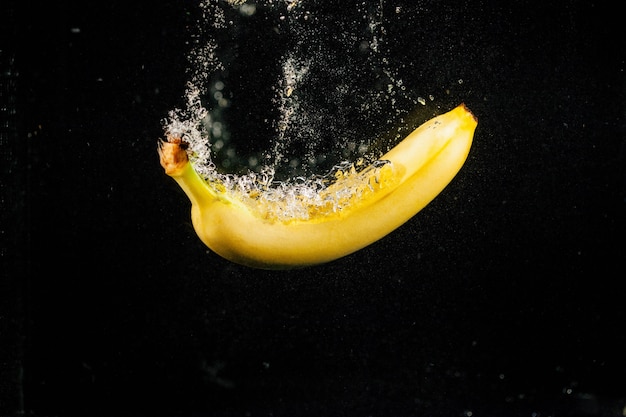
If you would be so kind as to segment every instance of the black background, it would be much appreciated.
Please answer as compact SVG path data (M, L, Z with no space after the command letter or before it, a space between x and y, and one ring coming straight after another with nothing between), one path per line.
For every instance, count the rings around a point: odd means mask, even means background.
M402 75L412 86L429 92L463 78L462 96L453 92L439 103L446 108L464 101L480 120L466 166L440 196L403 227L362 251L326 265L292 272L257 271L229 263L205 249L192 230L186 198L159 166L155 145L162 134L161 120L181 101L186 79L188 39L196 10L192 2L64 2L4 1L2 40L3 90L3 239L0 320L0 415L73 416L622 416L626 405L626 300L623 293L626 219L624 34L618 11L588 1L456 2L422 2L419 23L388 34L394 57L409 62ZM397 1L409 9L416 3Z

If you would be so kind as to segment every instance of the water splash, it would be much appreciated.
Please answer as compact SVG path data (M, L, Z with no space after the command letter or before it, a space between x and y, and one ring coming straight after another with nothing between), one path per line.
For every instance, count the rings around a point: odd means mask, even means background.
M375 136L387 132L399 116L407 114L400 102L417 103L406 92L403 82L388 60L385 42L384 3L359 2L347 8L345 16L324 3L303 0L204 0L198 4L199 16L196 31L191 35L192 47L189 53L189 79L185 93L185 106L171 111L164 125L166 136L179 137L189 144L190 159L197 172L218 190L237 198L266 217L286 221L336 213L346 209L357 199L367 198L371 193L389 186L393 181L393 168L386 162L373 163L382 152L373 150L370 145ZM231 138L232 124L225 115L231 110L233 95L228 93L229 84L242 81L232 79L231 65L241 65L236 54L247 44L252 44L255 48L275 46L268 54L277 56L272 88L273 96L266 101L259 100L257 106L272 105L273 119L265 121L274 133L264 151L242 156L234 142L240 143L252 138ZM243 160L248 172L226 174L215 162L219 153L221 167L231 167ZM246 62L250 77L255 78L255 62ZM220 40L231 43L229 50L222 47ZM259 28L267 31L249 35Z

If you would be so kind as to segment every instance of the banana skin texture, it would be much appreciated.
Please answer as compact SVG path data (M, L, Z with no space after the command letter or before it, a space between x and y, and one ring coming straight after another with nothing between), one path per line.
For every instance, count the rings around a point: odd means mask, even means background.
M463 103L455 108L422 124L379 160L386 161L377 178L365 176L365 189L369 191L339 210L321 213L312 212L310 218L285 220L270 217L224 192L215 189L196 173L188 158L185 144L180 138L170 138L159 146L160 161L166 173L179 184L191 201L191 217L195 231L204 244L217 254L233 262L255 268L268 269L291 269L326 263L353 253L382 238L409 220L437 196L453 179L466 161L477 125L477 119ZM342 185L338 181L322 191L327 194L336 192Z

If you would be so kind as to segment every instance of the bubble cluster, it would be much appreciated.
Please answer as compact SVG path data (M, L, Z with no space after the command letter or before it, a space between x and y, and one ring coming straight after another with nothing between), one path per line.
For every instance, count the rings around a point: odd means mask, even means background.
M386 56L383 2L358 2L346 8L348 13L339 14L324 2L300 0L204 0L199 3L199 17L189 53L189 80L186 87L184 107L170 111L164 127L167 136L180 138L188 144L189 157L196 171L215 189L241 201L263 217L284 221L305 220L315 216L330 216L349 209L351 205L393 184L393 168L390 163L376 161L382 152L375 153L369 144L376 136L389 131L392 123L406 112L398 102L406 99L405 86ZM263 151L246 155L239 153L235 142L243 143L248 138L232 138L233 125L226 116L236 98L228 87L241 79L232 79L231 63L236 61L245 44L255 48L273 43L277 50L271 50L278 58L271 88L273 96L258 105L270 105L273 116L264 121L275 133ZM228 173L219 168L234 166L240 159L249 166L246 173ZM256 80L254 62L246 62L251 82ZM222 159L216 164L218 152ZM279 176L278 172L291 174Z

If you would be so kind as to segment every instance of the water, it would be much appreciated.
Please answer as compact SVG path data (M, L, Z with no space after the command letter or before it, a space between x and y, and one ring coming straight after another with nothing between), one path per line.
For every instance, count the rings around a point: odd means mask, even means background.
M339 13L331 7L304 0L266 0L257 2L238 0L207 0L199 3L197 26L190 32L189 73L184 106L171 111L165 125L166 135L180 137L189 143L190 158L197 172L210 183L249 204L265 216L288 220L335 213L373 190L369 176L390 178L391 166L382 172L385 163L370 165L388 149L390 142L378 141L382 137L395 141L402 136L397 132L398 123L406 122L411 109L428 104L422 95L434 99L432 95L407 89L388 53L386 42L386 13L401 14L401 7L385 8L383 2L359 2ZM339 178L343 179L341 188L335 185L333 193L324 191ZM359 172L369 166L370 172Z

